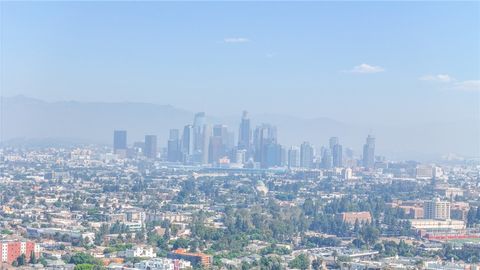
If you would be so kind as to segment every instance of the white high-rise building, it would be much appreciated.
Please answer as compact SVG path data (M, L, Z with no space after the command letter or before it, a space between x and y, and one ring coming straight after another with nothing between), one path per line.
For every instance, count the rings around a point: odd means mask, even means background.
M238 164L244 164L246 161L246 156L247 150L243 149L239 150L237 150L236 153L236 158L235 162Z
M345 180L349 180L353 179L353 170L350 168L345 168L343 171L343 177Z
M295 168L300 167L300 150L298 147L292 146L288 151L288 166L291 168Z
M442 178L444 174L443 171L444 170L440 167L434 166L432 170L433 172L433 178L438 179Z
M450 218L450 202L446 201L442 201L438 198L432 199L434 200L424 202L424 218L427 219L445 220L449 220Z
M431 179L433 175L433 171L432 166L428 165L418 165L416 168L416 179Z
M301 144L300 149L300 166L304 168L311 168L313 167L314 149L312 145L309 142L305 142Z

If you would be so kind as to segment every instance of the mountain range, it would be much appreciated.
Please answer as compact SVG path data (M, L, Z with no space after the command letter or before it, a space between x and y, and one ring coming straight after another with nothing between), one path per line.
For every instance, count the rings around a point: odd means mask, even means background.
M112 144L113 129L126 129L128 133L128 142L141 141L146 134L154 134L158 136L158 145L164 147L168 138L169 129L174 128L180 129L193 121L194 112L167 105L127 102L122 103L65 101L49 102L24 96L2 97L1 108L1 135L3 144L41 143L52 144L87 143ZM478 157L480 152L480 120L474 117L453 122L419 123L412 120L412 124L404 125L371 123L367 126L354 123L349 123L321 117L308 119L294 116L263 113L255 113L250 116L253 126L262 123L269 123L277 126L279 142L286 146L297 145L307 140L317 146L328 145L328 137L338 136L345 149L350 146L359 156L367 135L372 132L377 139L376 144L377 153L395 159L433 160L447 154L453 154L466 157ZM228 125L230 129L238 133L241 111L238 116L226 115L209 115L207 111L207 122L213 124L222 123Z

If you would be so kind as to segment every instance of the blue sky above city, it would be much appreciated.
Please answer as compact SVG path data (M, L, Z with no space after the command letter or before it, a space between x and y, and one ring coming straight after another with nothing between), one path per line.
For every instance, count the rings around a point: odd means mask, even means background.
M254 114L269 113L294 115L308 118L323 117L360 123L419 122L437 122L478 117L480 98L480 4L476 2L409 2L405 3L383 2L277 2L209 3L115 2L2 2L2 95L11 96L21 94L50 101L67 100L90 101L129 101L168 104L193 111L203 111L216 115L235 115L245 108Z

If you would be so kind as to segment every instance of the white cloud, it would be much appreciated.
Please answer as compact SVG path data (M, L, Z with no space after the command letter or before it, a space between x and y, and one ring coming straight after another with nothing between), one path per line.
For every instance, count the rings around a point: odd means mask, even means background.
M480 80L472 80L458 81L454 78L451 76L447 74L439 74L435 75L426 75L419 78L419 80L425 81L436 82L448 85L448 87L447 88L455 90L466 91L480 91Z
M467 81L458 82L454 84L454 89L458 90L469 91L480 91L480 80L465 80Z
M447 83L451 82L455 80L454 78L447 74L439 74L435 75L425 75L419 78L419 80L426 81L439 82L443 83Z
M246 43L251 41L247 38L241 37L231 37L229 38L224 38L224 42L227 43Z
M383 67L370 65L368 64L363 63L361 64L356 66L348 72L355 73L369 74L373 73L377 73L385 71L385 70Z

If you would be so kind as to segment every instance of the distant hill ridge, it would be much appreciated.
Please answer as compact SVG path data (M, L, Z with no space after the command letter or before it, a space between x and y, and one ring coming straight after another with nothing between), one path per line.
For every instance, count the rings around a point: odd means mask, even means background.
M170 128L182 129L184 125L192 123L194 112L180 109L170 105L160 105L148 103L120 102L89 102L67 101L49 102L24 96L4 97L2 103L2 137L5 142L14 139L18 142L30 139L52 141L52 138L67 138L73 142L90 142L111 144L113 129L127 129L129 144L143 139L145 134L156 134L159 139L158 146L165 146ZM306 119L285 115L268 114L261 112L251 115L252 125L263 123L270 123L278 126L279 141L287 147L291 145L298 145L303 141L309 141L318 146L327 145L329 136L338 136L344 148L351 147L359 154L365 138L372 128L377 139L377 153L397 158L428 159L451 153L467 156L478 156L480 149L480 134L478 120L460 120L456 123L430 123L389 127L378 125L365 127L321 117L312 119ZM238 112L238 117L212 116L207 113L210 124L226 123L237 135L241 112Z

